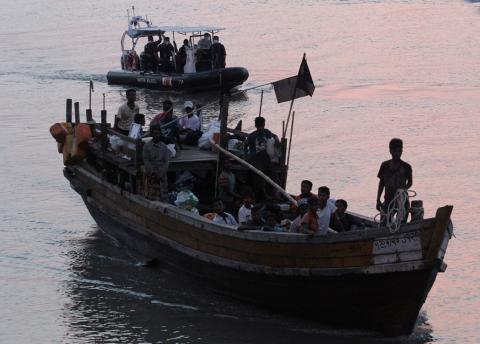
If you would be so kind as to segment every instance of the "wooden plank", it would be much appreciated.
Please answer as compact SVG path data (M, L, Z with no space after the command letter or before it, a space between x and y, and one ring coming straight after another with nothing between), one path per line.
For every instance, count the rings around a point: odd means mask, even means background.
M234 260L271 266L327 267L367 266L372 264L372 255L366 255L358 254L358 247L351 246L352 253L357 251L357 255L350 256L343 251L331 253L330 255L323 255L318 253L325 253L325 247L321 249L317 247L313 255L309 256L304 254L301 247L297 245L289 245L287 250L283 247L269 247L264 244L259 247L253 247L249 250L244 250L236 243L227 243L217 244L217 240L204 237L210 233L201 233L201 236L197 236L195 231L190 230L184 231L184 229L178 222L164 215L163 217L158 217L157 221L147 220L145 223L148 229L165 237L197 250L218 256ZM393 255L386 255L377 259L376 264L390 263L394 261L403 261L402 252L399 259L397 254ZM136 220L137 216L129 216L132 220ZM121 215L120 212L115 215ZM106 199L102 202L106 203Z

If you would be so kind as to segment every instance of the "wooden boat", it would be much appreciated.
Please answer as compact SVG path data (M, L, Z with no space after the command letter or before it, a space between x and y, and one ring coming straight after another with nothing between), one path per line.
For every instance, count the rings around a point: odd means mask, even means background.
M194 27L178 26L153 26L150 20L145 17L134 15L129 21L128 29L123 34L121 41L121 70L112 70L107 73L107 80L109 84L127 85L161 90L202 91L206 90L223 88L230 89L242 84L248 79L249 75L247 69L240 67L230 67L198 71L194 68L188 72L181 73L175 72L149 71L140 63L140 59L135 51L135 49L140 39L150 36L163 36L167 32L171 32L173 35L174 46L176 47L175 38L175 34L184 36L188 38L190 46L195 47L195 39L206 33L213 35L224 29L219 27L201 26ZM125 42L127 37L131 39L131 47L127 48ZM176 63L174 58L172 63Z
M175 271L193 276L196 280L225 294L278 310L292 312L301 316L347 326L370 328L392 336L410 334L415 325L418 314L439 272L446 270L444 259L448 243L453 233L450 220L453 206L439 207L434 217L402 225L397 232L391 233L388 228L380 227L371 219L358 215L354 215L363 228L353 231L323 236L312 236L296 233L276 233L259 230L239 231L233 226L215 224L205 218L166 203L147 200L142 194L140 150L141 142L124 137L125 141L133 145L127 153L130 159L122 159L108 150L102 140L91 144L88 159L64 168L64 174L74 190L80 194L90 213L102 230L147 257L154 258ZM192 148L178 152L179 156L172 160L170 171L190 170L215 171L218 155L209 151L201 151ZM98 133L112 133L105 122L91 127ZM119 171L126 176L125 183L118 182ZM286 172L286 166L280 162L279 171Z

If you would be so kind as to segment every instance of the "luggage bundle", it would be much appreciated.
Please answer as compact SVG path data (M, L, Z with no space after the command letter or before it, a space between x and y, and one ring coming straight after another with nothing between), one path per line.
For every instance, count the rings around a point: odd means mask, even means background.
M86 156L88 147L88 142L92 137L92 133L89 125L84 123L79 123L75 125L71 123L62 122L53 124L50 128L50 132L52 136L57 142L58 153L63 154L63 161L65 165L70 164L74 164L82 160Z

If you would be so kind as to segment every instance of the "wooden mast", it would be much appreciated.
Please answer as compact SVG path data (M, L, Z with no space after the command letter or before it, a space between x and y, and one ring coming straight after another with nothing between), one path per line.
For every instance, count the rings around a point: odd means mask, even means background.
M219 145L222 148L226 150L228 141L227 131L228 117L228 110L229 106L230 96L229 90L223 88L222 73L219 74L220 82L220 109L219 118L220 122ZM215 187L215 198L218 194L218 187L219 177L223 167L223 153L218 149L217 162L216 176Z

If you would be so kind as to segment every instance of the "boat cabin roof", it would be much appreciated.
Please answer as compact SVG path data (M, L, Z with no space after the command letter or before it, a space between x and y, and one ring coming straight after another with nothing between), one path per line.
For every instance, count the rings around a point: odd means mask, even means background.
M166 32L165 31L158 27L154 26L153 26L148 27L134 28L129 28L126 33L129 37L133 38L137 38L151 36L162 35Z
M207 26L197 26L193 27L181 26L164 26L160 27L156 26L150 26L148 27L141 27L129 28L126 33L129 37L133 38L137 38L151 36L155 36L162 35L167 32L174 32L185 35L190 34L196 35L200 35L207 32L215 34L222 30L226 29L221 27Z
M158 27L165 32L174 32L186 35L187 34L195 34L195 35L207 32L210 33L216 33L222 30L225 30L225 28L212 26L161 26L163 27Z

